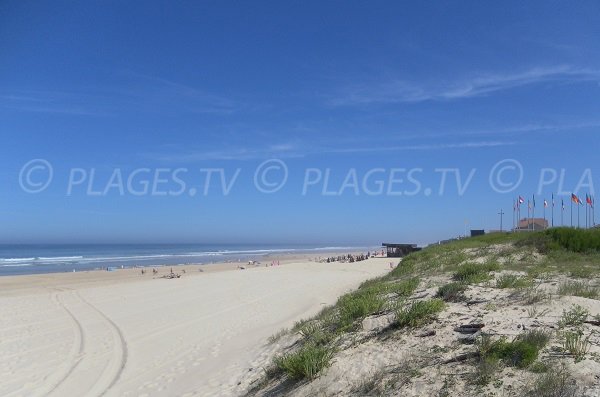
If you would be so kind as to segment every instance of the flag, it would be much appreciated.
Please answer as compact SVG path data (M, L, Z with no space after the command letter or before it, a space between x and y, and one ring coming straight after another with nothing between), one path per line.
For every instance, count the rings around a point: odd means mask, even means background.
M533 196L533 208L535 208L536 207L535 196L534 194Z
M519 196L518 200L519 204L523 204L525 201L525 199L521 196Z
M548 203L547 200L544 200L544 208L547 208L548 207Z
M577 204L581 205L582 203L578 196L573 193L571 197L572 202Z
M552 194L552 206L554 209L555 205L555 201L554 194Z
M590 195L586 194L586 203L591 206L592 206L593 202L592 204L592 199Z
M564 199L561 199L561 205L563 212L565 209Z

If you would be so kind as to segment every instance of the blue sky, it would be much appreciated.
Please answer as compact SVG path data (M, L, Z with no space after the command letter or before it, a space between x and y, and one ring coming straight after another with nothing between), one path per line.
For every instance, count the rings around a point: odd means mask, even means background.
M0 178L0 243L73 242L204 242L367 244L385 241L429 242L463 233L466 219L470 228L499 228L498 210L507 212L504 225L511 225L512 201L517 195L546 197L575 190L585 197L600 175L597 159L600 122L600 5L596 2L504 2L500 3L464 2L164 2L149 1L27 2L6 0L0 3L0 136L2 140ZM116 168L124 180L139 168L152 170L142 176L183 168L184 194L134 194L127 185L122 195L114 175ZM282 159L289 176L281 190L268 194L256 190L252 178L259 164L268 159ZM32 159L44 159L53 167L53 177L46 190L29 194L19 185L21 168ZM502 194L491 188L489 175L496 162L513 158L523 167L523 182L513 190ZM419 186L405 181L391 188L405 194L366 194L365 187L388 181L392 169L415 170ZM458 169L463 182L476 170L463 195L458 193L451 173L445 191L439 195L440 172L435 169ZM227 182L240 170L229 194L223 194L217 173L205 196L202 169L221 169ZM538 191L540 174L545 167L564 172L563 184L549 184ZM321 181L305 186L308 168L331 174L327 186ZM342 189L346 177L354 169L360 186ZM85 181L68 189L70 177L86 174ZM171 179L160 186L172 192L180 185ZM35 182L45 178L39 169L30 175ZM362 178L373 168L378 170L362 185ZM509 169L501 178L505 182L514 177ZM266 180L273 181L280 176L273 170Z

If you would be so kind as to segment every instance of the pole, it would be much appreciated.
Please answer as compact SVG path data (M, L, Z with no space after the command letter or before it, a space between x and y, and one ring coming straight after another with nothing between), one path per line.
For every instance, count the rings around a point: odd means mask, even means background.
M502 209L501 209L499 213L497 214L500 215L500 231L503 232L503 215L505 214Z
M543 217L544 221L546 221L546 202L544 199L543 208ZM547 222L543 222L545 223Z
M571 199L571 204L570 208L571 212L571 229L573 226L573 199Z
M532 227L535 232L535 209L536 205L535 200L535 195L533 195L532 210Z
M552 192L552 214L551 219L552 217L551 226L554 227L554 210L555 202L554 195Z
M588 227L588 196L586 193L586 197L585 208L586 210L585 215L586 219L585 224L586 230Z
M516 207L516 203L513 199L513 205L512 222L512 231L514 232L515 227L515 223Z

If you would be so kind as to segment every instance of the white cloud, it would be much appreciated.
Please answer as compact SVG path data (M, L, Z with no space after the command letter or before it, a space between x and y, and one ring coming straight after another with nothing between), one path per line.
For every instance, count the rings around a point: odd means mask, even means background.
M579 69L564 65L551 67L536 67L523 72L500 74L490 74L475 76L460 80L435 84L419 84L402 80L393 80L375 84L367 84L355 85L346 89L328 102L332 105L337 106L347 106L382 103L411 103L436 100L453 100L486 95L496 92L518 87L546 82L571 82L592 81L596 83L600 81L600 71L588 69Z

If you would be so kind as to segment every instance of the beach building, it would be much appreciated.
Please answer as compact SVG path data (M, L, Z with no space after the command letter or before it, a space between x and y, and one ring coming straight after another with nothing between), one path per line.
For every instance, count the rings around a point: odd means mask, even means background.
M414 252L418 251L422 248L417 248L417 244L409 244L387 243L382 243L382 246L386 249L387 257L402 257Z
M548 228L549 224L547 220L543 218L527 218L520 220L515 230L519 231L540 230L544 230Z

